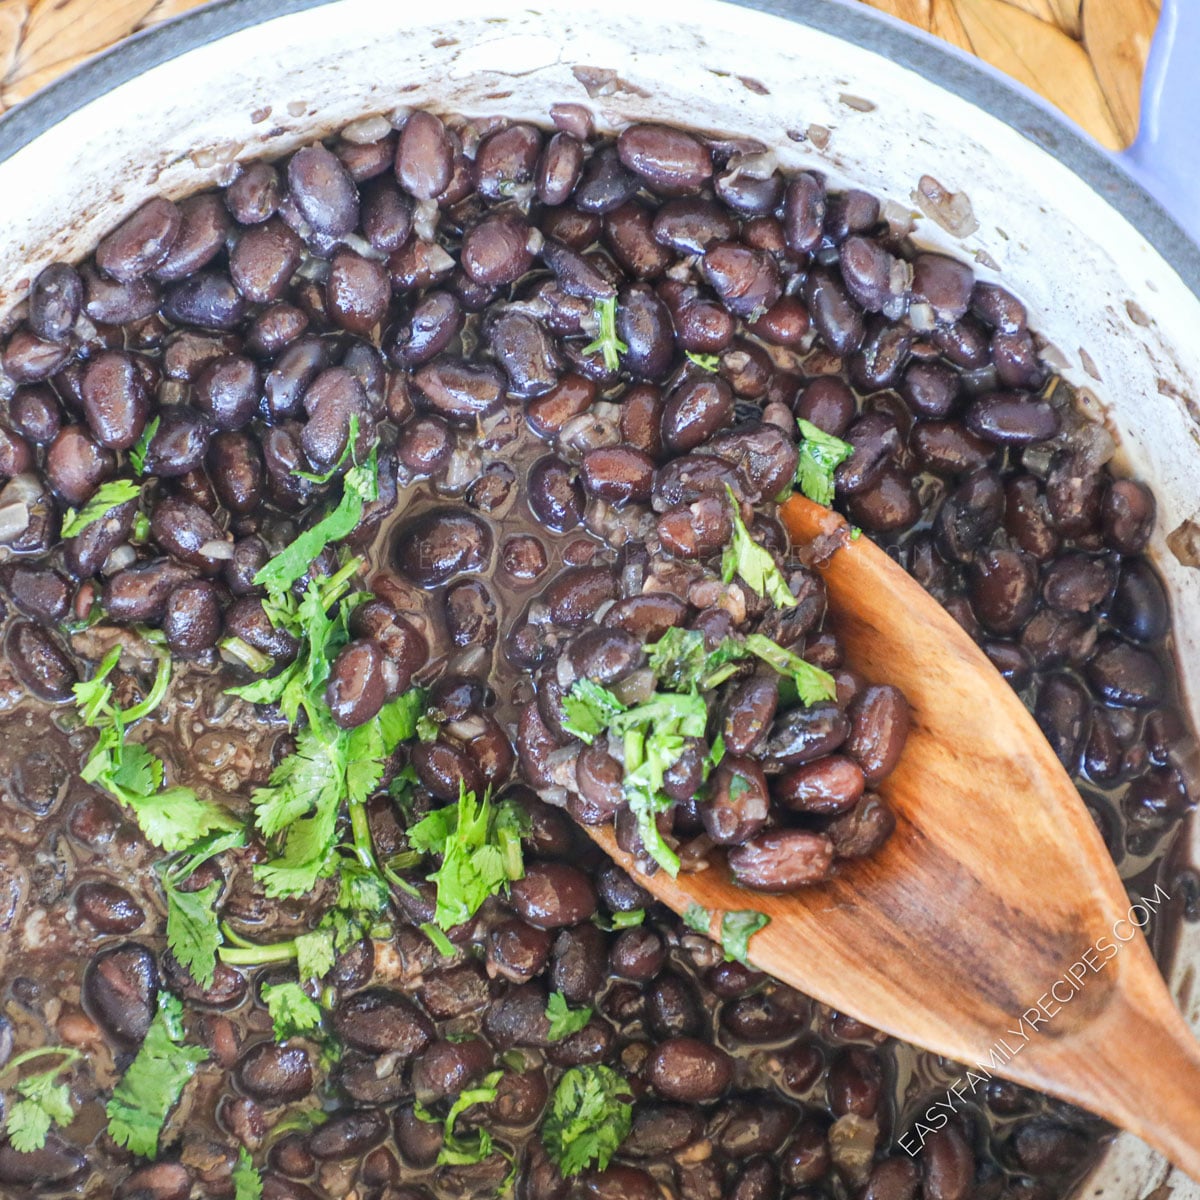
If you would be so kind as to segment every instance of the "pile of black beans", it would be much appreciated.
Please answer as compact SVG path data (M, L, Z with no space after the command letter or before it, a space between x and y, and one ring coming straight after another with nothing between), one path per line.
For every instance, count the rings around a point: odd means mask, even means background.
M795 561L771 503L791 484L801 417L854 447L837 474L836 508L892 552L962 623L1028 703L1086 799L1133 891L1157 882L1192 903L1200 889L1168 856L1189 801L1194 749L1178 704L1165 591L1144 553L1155 516L1150 489L1112 473L1113 443L1043 362L1020 301L948 256L919 252L873 197L782 169L761 145L644 125L598 139L585 107L559 105L550 131L497 118L369 117L276 163L241 163L219 190L147 204L107 236L87 263L47 267L3 349L0 521L6 660L0 679L3 1008L0 1059L42 1042L86 1050L67 1077L80 1115L31 1156L0 1140L0 1183L8 1194L72 1194L86 1185L124 1200L228 1199L239 1147L263 1169L264 1200L447 1200L491 1194L509 1174L503 1153L466 1166L436 1165L442 1126L415 1117L501 1069L498 1099L463 1114L515 1161L517 1200L968 1200L1050 1200L1067 1194L1099 1152L1106 1130L1084 1113L996 1080L908 1154L915 1123L959 1071L740 965L658 907L529 784L585 820L613 801L613 755L566 737L554 702L591 645L686 624L709 638L756 628L836 677L826 757L789 763L784 742L813 718L797 706L777 713L761 675L738 676L721 697L719 724L733 755L759 757L764 792L842 855L873 847L889 819L868 788L893 764L901 698L844 670L818 577ZM347 543L367 558L374 601L360 608L329 693L348 726L414 680L428 685L436 736L411 748L416 813L488 785L530 814L526 878L453 933L454 955L443 958L418 927L434 915L431 884L395 890L384 933L342 951L320 991L339 1053L305 1037L275 1045L260 989L293 969L219 966L212 988L200 989L166 950L154 852L116 803L78 778L91 739L73 724L70 687L113 643L127 648L121 688L144 691L157 630L176 659L176 682L150 737L182 783L242 802L291 744L278 719L223 694L255 650L282 665L298 648L270 623L254 573L338 498L352 427L359 458L377 442L380 493ZM161 1162L135 1163L104 1134L103 1104L147 1029L160 985L184 1000L188 1035L212 1051L167 1126ZM603 1061L630 1080L634 1129L608 1169L562 1179L536 1133L563 1068ZM238 936L264 945L309 929L334 900L325 884L303 902L268 901L251 872L267 851L255 842L207 863L193 885L220 881L219 915ZM726 486L800 603L780 613L714 571L732 519ZM663 830L695 864L746 812L721 802L719 768L701 801L682 794ZM144 450L146 491L65 540L60 525ZM368 808L380 856L404 852L404 818L382 792ZM594 1013L581 1031L552 1042L545 1012L550 992ZM597 347L599 310L615 301L616 363ZM332 547L313 561L312 578L338 569ZM329 1119L308 1129L295 1113L316 1103Z

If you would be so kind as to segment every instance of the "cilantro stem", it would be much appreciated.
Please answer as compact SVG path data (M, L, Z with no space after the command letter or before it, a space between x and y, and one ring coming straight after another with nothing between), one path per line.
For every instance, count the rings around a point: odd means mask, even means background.
M227 636L219 641L218 648L229 657L239 662L256 674L264 674L274 666L273 658L256 649L237 636Z
M11 1059L0 1071L0 1076L6 1075L18 1069L27 1063L49 1055L61 1055L63 1060L55 1070L56 1075L81 1058L81 1053L78 1049L58 1046L43 1046L26 1051Z
M124 711L122 715L123 723L127 726L153 712L159 705L165 696L171 676L171 661L168 656L158 659L156 677L149 693L142 702Z
M379 868L376 861L365 804L360 801L349 800L348 807L355 851L361 866L374 873L379 873Z
M298 957L298 951L294 940L290 940L266 945L232 946L223 946L218 949L219 958L232 965L256 965L288 961Z

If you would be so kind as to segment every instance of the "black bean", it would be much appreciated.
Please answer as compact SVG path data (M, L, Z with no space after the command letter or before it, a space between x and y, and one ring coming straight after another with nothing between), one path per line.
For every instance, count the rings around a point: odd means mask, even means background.
M542 972L549 960L551 937L549 933L518 920L512 919L500 923L489 930L486 951L489 977L500 977L514 983L526 983Z
M508 393L524 399L547 393L554 388L562 371L563 361L551 336L543 324L528 314L508 306L492 310L485 319L484 326L488 344L508 379Z
M732 393L728 385L717 376L707 375L687 377L667 398L662 417L662 439L667 448L677 453L685 453L698 447L731 420L734 407Z
M299 647L297 639L284 628L274 626L264 608L262 602L257 596L249 595L237 599L226 611L225 618L226 631L232 636L238 637L254 648L271 657L278 667L295 659Z
M1035 1176L1061 1175L1077 1170L1091 1150L1090 1139L1083 1133L1048 1117L1039 1117L1020 1124L1012 1136L1012 1150L1021 1169Z
M165 282L181 279L207 266L224 248L231 226L227 212L219 196L213 193L203 193L180 201L178 207L181 218L180 230L168 254L152 271L154 279Z
M13 603L20 611L44 624L53 625L62 620L70 608L71 591L66 579L52 568L28 563L15 562L0 567L0 580Z
M492 1048L482 1039L471 1038L452 1042L443 1040L435 1041L415 1058L412 1065L412 1085L417 1101L427 1105L444 1098L457 1096L470 1084L480 1079L490 1068L492 1061Z
M693 983L671 970L660 974L648 988L646 1006L650 1028L656 1037L700 1037L705 1029L699 997Z
M775 677L757 676L733 688L726 699L722 733L727 752L737 755L749 754L763 740L774 719L778 701L778 687Z
M753 319L776 302L782 293L782 281L774 259L768 254L731 242L720 242L708 248L701 263L702 274L728 310L738 316Z
M339 1037L353 1047L371 1054L397 1053L407 1057L420 1053L435 1039L434 1025L424 1013L398 992L378 987L364 990L340 1000L332 1015L332 1024Z
M359 209L358 193L353 180L333 153L319 143L299 149L288 162L287 175L290 194L302 216L319 233L336 239L350 233L358 223Z
M1159 660L1150 652L1111 636L1100 638L1095 655L1088 664L1087 671L1089 681L1099 696L1109 704L1138 707L1152 707L1161 701L1166 691L1166 678Z
M252 303L267 303L279 300L284 294L302 256L303 245L299 237L279 219L273 218L263 224L254 226L241 233L230 254L230 275L239 293Z
M1153 529L1156 513L1156 504L1152 492L1144 485L1130 479L1120 479L1110 482L1104 494L1100 516L1104 539L1107 545L1127 556L1144 552Z
M96 266L120 282L128 283L148 273L166 258L180 232L181 214L177 206L164 198L155 198L146 203L100 242L95 252Z
M654 238L653 216L647 208L634 199L604 215L604 237L615 258L624 270L638 279L651 280L659 277L671 262L671 252Z
M794 408L797 416L807 420L824 431L840 438L847 429L856 412L854 395L844 381L835 376L820 376L807 384L797 396Z
M218 330L235 329L245 314L246 302L230 278L220 272L201 271L172 285L167 289L162 306L162 314L172 323Z
M943 502L934 521L935 541L940 552L951 561L968 562L979 546L984 543L999 526L1004 514L1005 499L1004 490L999 477L992 471L980 469L971 473Z
M839 246L838 261L843 281L852 298L867 312L878 313L892 300L891 280L896 260L877 240L852 235Z
M63 424L63 412L53 391L46 385L32 385L17 390L9 404L9 417L15 433L39 445L47 445L56 437ZM7 459L0 464L6 476L18 474L32 464L32 454L22 455L9 434L11 445L0 452L0 459Z
M1086 691L1073 677L1065 675L1052 675L1045 679L1038 691L1034 713L1036 720L1059 759L1069 771L1075 771L1088 734L1089 703Z
M528 867L525 876L511 885L510 902L521 917L528 923L540 928L549 929L586 921L596 910L596 894L586 873L564 863L540 862Z
M473 426L477 420L494 412L502 405L505 393L504 376L491 364L475 365L459 359L442 356L427 363L414 373L412 381L420 400L431 410L453 424Z
M1035 567L1031 560L1019 551L1003 549L982 551L968 568L972 606L981 623L993 633L1004 635L1016 633L1027 621L1037 603L1037 576Z
M680 254L704 254L710 246L720 242L729 242L737 236L737 221L725 210L707 199L683 199L669 201L658 209L652 223L652 232L655 240L661 245Z
M744 886L766 891L787 891L809 884L822 881L828 877L833 853L833 844L825 835L802 830L781 830L762 833L729 851L728 864L735 881Z
M0 1145L0 1182L24 1189L32 1188L37 1191L69 1185L87 1169L88 1164L83 1154L75 1147L56 1134L52 1132L47 1134L41 1148L19 1153L6 1138Z
M610 568L603 566L571 567L561 571L543 593L543 598L548 606L551 618L558 625L573 628L585 623L602 603L616 597L616 581Z
M793 766L819 758L832 752L842 745L850 731L850 721L833 703L819 703L809 707L793 709L776 718L767 741L761 751L762 755L775 760L785 766Z
M447 349L463 327L464 316L461 304L453 294L442 290L434 290L423 296L410 313L389 329L385 339L385 349L391 361L399 366L418 366Z
M262 388L262 377L258 365L243 355L230 355L217 358L206 366L197 379L194 396L197 407L209 417L218 429L233 430L243 428L256 413Z
M293 1103L302 1099L312 1090L313 1074L308 1053L304 1048L296 1046L281 1046L267 1041L252 1047L244 1053L238 1065L236 1076L240 1088L255 1100L271 1105Z
M648 284L635 284L622 290L616 312L616 329L618 337L626 344L627 350L621 356L622 366L636 379L662 381L670 371L673 360L673 331L669 309Z
M383 266L348 249L341 249L333 255L326 284L328 312L336 324L350 332L368 335L386 312L391 293L389 276Z
M736 1162L758 1155L772 1155L781 1148L796 1123L797 1113L793 1107L779 1103L746 1099L736 1099L722 1106L711 1118L708 1129L713 1142L725 1154Z
M646 181L652 189L665 196L693 194L712 176L712 162L708 150L691 134L667 126L648 124L635 124L626 128L617 139L618 154L623 165Z
M854 807L863 795L865 784L864 771L855 760L842 754L832 754L789 770L780 779L775 789L775 795L790 808L796 811L830 815L842 813Z
M83 305L83 283L77 271L66 263L52 263L39 273L30 288L28 321L31 331L43 341L55 342L65 340L74 327Z
M965 1200L971 1191L975 1173L975 1156L969 1144L953 1125L932 1132L925 1141L921 1157L923 1181L922 1194L929 1200Z
M803 295L818 333L830 350L841 356L849 356L859 349L862 343L864 328L862 312L850 296L841 280L825 268L818 268L807 274Z
M635 194L639 187L639 178L624 167L619 158L616 146L602 146L585 165L583 176L574 193L575 205L585 213L604 214L619 208Z
M462 789L482 795L485 784L482 773L469 756L455 745L440 740L430 743L425 743L415 748L412 754L412 764L421 782L430 792L443 801L451 802L457 799Z
M339 727L347 729L361 725L375 716L385 701L388 689L385 677L385 660L382 647L370 638L350 642L340 650L331 667L326 690L326 700L334 721Z
M956 421L920 421L910 434L910 445L924 469L940 475L961 475L989 465L996 456L995 446L972 434Z
M806 172L798 174L789 181L785 194L784 223L785 237L789 248L798 254L806 254L815 250L821 239L826 212L826 196L823 180L818 176Z
M101 934L128 934L141 927L145 920L144 912L127 890L112 883L94 881L82 884L76 891L74 899L77 911L84 918Z
M222 614L219 592L213 584L204 580L184 584L172 591L167 602L162 625L168 644L173 652L183 657L194 657L215 646L222 631Z
M263 162L253 162L246 165L239 175L224 191L224 202L229 212L239 224L246 225L260 224L275 214L278 209L282 194L282 184L277 171L271 164Z
M95 438L100 445L114 449L128 449L136 442L146 423L149 410L149 403L143 378L133 358L123 351L105 350L91 361L84 372L82 387L84 413Z
M533 256L530 246L530 228L524 220L514 213L502 212L486 218L470 228L464 236L461 252L461 265L466 274L477 284L495 287L514 282L527 272L532 264Z
M25 327L18 327L9 337L5 345L2 358L4 370L13 382L19 384L38 382L49 378L65 364L70 356L71 350L68 344L41 340Z
M1165 637L1170 625L1169 605L1164 588L1159 577L1147 560L1138 558L1122 562L1114 594L1106 615L1118 632L1134 641L1152 642Z
M159 978L154 958L146 948L136 943L124 943L118 946L100 951L89 963L83 979L82 994L84 1005L109 1036L124 1047L137 1047L147 1032L154 1014Z
M215 544L227 541L227 535L211 516L195 503L174 497L159 500L151 515L151 534L161 547L183 563L199 568L206 574L216 574L221 570L224 557L219 553L214 554Z
M307 1143L310 1153L319 1160L337 1160L355 1158L382 1142L388 1131L387 1118L378 1110L366 1109L336 1114L308 1135Z
M700 812L706 831L714 843L733 845L743 843L761 831L767 823L770 804L766 781L761 768L754 759L727 755L713 774L706 799L700 806Z
M727 544L732 534L732 517L728 503L715 497L703 497L689 506L676 509L664 514L658 521L657 532L664 549L673 556L686 559L704 558L714 554Z
M1025 445L1046 440L1057 433L1061 425L1059 414L1048 402L1034 399L1020 392L992 392L979 397L970 404L964 418L967 428L985 441L1002 445Z
M20 681L36 696L48 702L60 702L71 697L73 686L79 679L77 668L66 652L52 635L38 625L26 620L19 620L10 625L5 638L5 655Z
M726 1053L717 1047L690 1037L670 1038L659 1044L646 1066L646 1077L658 1093L667 1099L692 1104L708 1102L717 1099L730 1084L733 1074L733 1061Z
M397 568L421 587L438 587L460 573L477 573L484 569L491 558L493 543L492 533L486 524L473 514L452 509L438 509L427 513L408 525L396 539L394 555Z

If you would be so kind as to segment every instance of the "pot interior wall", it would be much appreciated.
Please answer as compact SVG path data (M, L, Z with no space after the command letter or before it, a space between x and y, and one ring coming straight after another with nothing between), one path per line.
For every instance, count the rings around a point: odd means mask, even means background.
M1034 326L1057 348L1063 373L1092 396L1096 415L1120 432L1131 470L1154 482L1161 507L1154 551L1172 590L1180 657L1195 716L1200 691L1200 570L1182 565L1166 548L1165 535L1200 513L1200 326L1200 302L1140 234L1065 167L999 121L884 58L806 26L707 0L658 2L648 26L646 5L628 0L553 0L532 11L485 0L457 0L452 13L360 0L341 0L282 16L180 54L64 117L58 124L0 165L0 316L11 315L36 271L55 258L78 260L116 222L153 193L179 197L217 180L228 161L282 152L359 115L410 106L544 120L551 103L568 100L590 105L602 130L643 117L755 137L776 149L784 166L821 169L836 184L855 183L909 207L923 174L969 197L979 228L957 241L928 219L918 219L914 238L999 269L978 268L1026 299ZM1162 1163L1130 1138L1122 1138L1089 1186L1115 1198L1144 1195L1165 1178ZM1176 985L1200 954L1200 937L1185 938L1176 968ZM1200 1196L1200 1188L1175 1175L1176 1200ZM1185 999L1189 1019L1200 1024L1200 995Z

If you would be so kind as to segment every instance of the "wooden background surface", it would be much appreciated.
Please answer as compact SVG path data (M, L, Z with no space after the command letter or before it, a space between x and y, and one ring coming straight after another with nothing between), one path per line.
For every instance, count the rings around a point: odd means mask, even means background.
M860 0L929 31L978 56L1040 92L1109 148L1128 144L1136 134L1140 80L1158 14L1159 0ZM15 104L73 66L135 32L198 6L204 0L0 0L0 111Z

